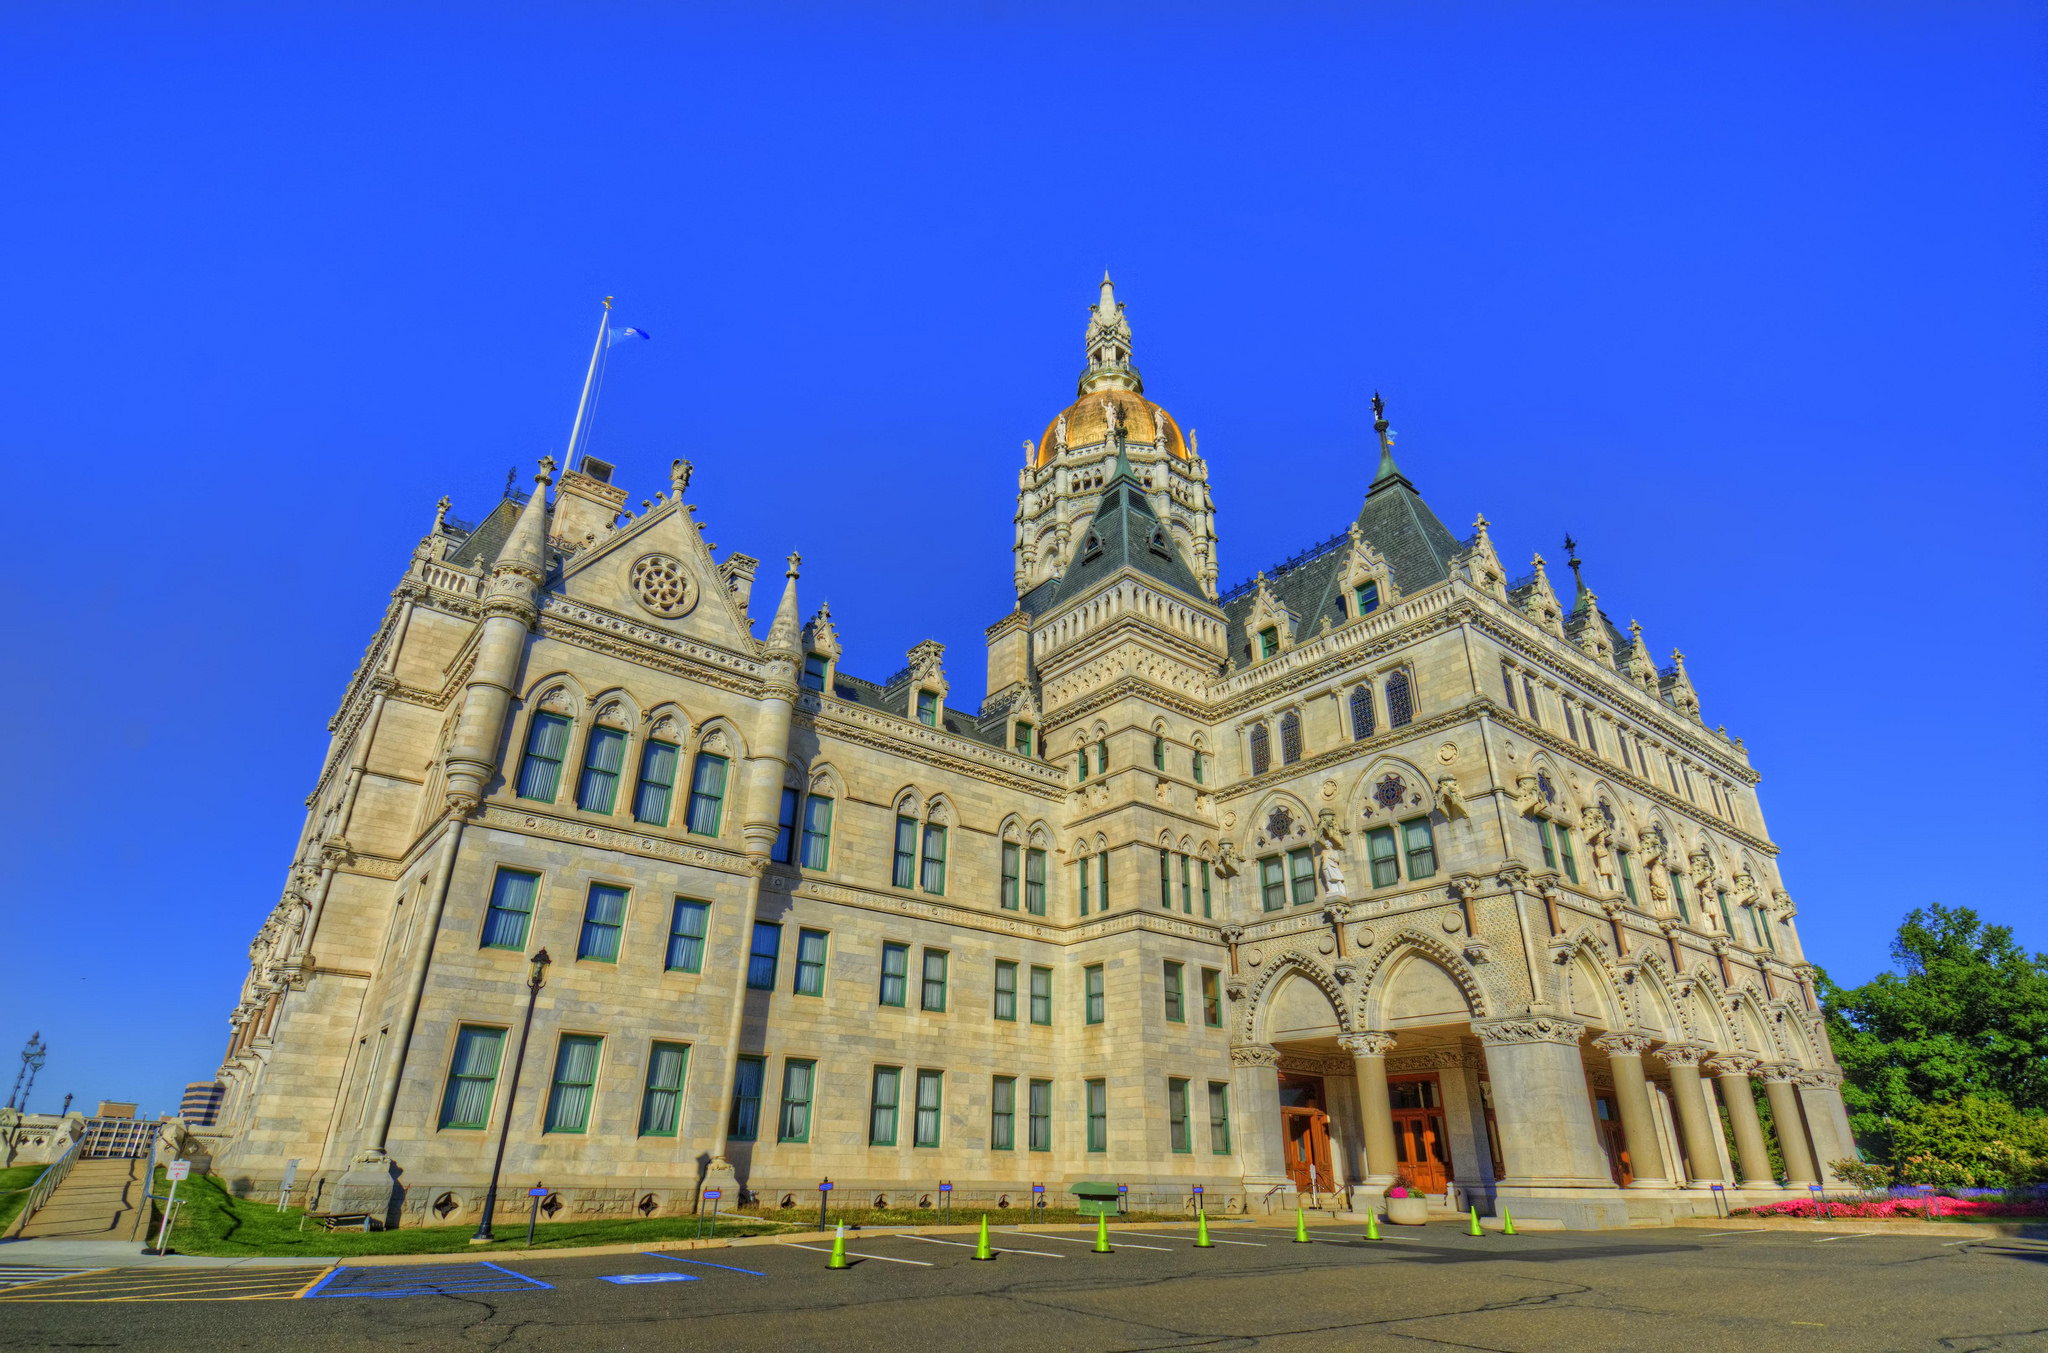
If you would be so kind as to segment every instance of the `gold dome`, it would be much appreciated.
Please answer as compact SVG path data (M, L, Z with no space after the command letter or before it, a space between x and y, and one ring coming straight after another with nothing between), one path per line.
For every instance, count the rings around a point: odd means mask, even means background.
M1140 444L1158 443L1163 430L1167 453L1185 461L1190 458L1185 438L1168 411L1127 389L1108 388L1086 392L1063 412L1067 424L1065 442L1070 447L1089 446L1107 441L1108 419L1105 403L1115 403L1123 412L1126 442ZM1040 440L1033 468L1043 468L1051 464L1057 453L1055 434L1059 419L1055 417Z

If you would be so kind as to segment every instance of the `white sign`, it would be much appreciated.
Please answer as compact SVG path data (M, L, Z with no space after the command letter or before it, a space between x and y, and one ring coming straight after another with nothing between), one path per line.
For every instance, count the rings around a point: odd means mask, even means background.
M293 1186L300 1162L297 1158L287 1160L282 1186L287 1192Z
M168 1163L166 1167L166 1173L167 1179L173 1182L181 1181L189 1177L191 1165L189 1161L183 1160L175 1160Z

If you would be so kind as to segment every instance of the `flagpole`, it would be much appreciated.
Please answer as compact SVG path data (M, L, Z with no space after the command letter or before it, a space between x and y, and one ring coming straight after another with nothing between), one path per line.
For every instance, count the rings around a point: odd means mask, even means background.
M603 352L607 335L612 296L604 299L604 308L574 422L565 457L565 470L574 470L576 466L576 449L585 421L599 362Z

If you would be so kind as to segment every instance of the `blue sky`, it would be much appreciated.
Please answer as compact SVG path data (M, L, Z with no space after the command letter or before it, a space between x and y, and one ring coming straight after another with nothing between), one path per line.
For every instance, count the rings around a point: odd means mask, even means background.
M1226 585L1342 528L1373 469L1367 398L1385 392L1409 476L1456 531L1483 509L1512 564L1573 532L1605 608L1686 654L1709 720L1747 739L1810 953L1844 981L1879 970L1900 914L1919 902L1970 903L2048 948L2030 787L2043 760L2044 74L2048 13L2026 4L1133 6L103 6L14 7L0 61L1 446L11 466L5 765L0 1055L39 1027L54 1048L35 1101L138 1097L155 1110L216 1066L251 933L276 898L338 697L441 493L472 518L566 436L598 297L656 339L616 355L593 445L638 500L684 454L711 539L770 561L801 548L805 611L829 597L854 671L884 677L918 639L941 639L964 704L981 693L981 628L1009 609L1011 521L1020 448L1071 398L1094 281L1113 269L1150 394L1199 432L1212 469Z

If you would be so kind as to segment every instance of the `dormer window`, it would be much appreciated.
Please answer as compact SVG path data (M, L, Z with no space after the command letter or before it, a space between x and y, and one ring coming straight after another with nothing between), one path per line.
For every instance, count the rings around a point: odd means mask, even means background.
M1160 527L1155 527L1151 534L1148 544L1149 549L1154 553L1166 558L1171 558L1171 552L1164 529Z
M1261 660L1269 659L1277 655L1280 650L1278 627L1268 627L1259 631L1259 655Z
M1019 722L1016 726L1014 742L1016 751L1019 755L1028 756L1032 755L1032 748L1033 728L1029 723Z
M821 692L825 689L825 679L829 661L825 655L817 653L810 653L806 655L799 681L800 685L806 689Z
M1083 542L1083 558L1084 562L1100 556L1103 548L1101 540L1098 534L1091 530Z
M1377 581L1368 581L1355 587L1355 615L1362 618L1376 611L1380 605L1379 588Z
M938 722L939 699L936 693L928 690L920 690L917 694L916 708L918 721L927 725L936 727Z

